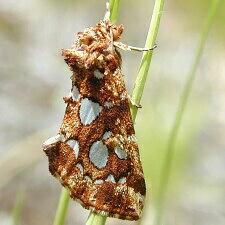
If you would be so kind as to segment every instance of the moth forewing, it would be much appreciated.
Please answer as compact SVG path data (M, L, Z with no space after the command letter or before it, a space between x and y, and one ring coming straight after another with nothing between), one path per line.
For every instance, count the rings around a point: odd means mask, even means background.
M128 96L121 71L121 56L114 46L114 42L119 41L121 35L123 30L122 26L113 25L107 20L98 22L96 26L88 28L83 32L78 33L78 39L71 49L65 49L62 53L66 62L69 66L73 73L72 78L72 86L70 95L63 99L67 104L64 118L57 138L53 138L54 144L45 145L46 153L49 159L49 164L50 172L59 179L62 184L69 189L70 195L73 199L77 200L86 208L108 216L131 220L135 220L139 219L144 205L144 198L146 190L144 178L141 163L129 106Z

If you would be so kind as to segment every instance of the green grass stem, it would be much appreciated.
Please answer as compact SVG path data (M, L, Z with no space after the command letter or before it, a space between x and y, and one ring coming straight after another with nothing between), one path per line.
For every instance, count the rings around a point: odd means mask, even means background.
M69 191L67 189L63 188L62 189L59 202L55 217L54 222L53 224L56 225L64 225L65 223L65 221L67 213L70 197L69 196Z
M171 171L172 164L175 152L175 147L178 134L179 130L188 100L192 89L196 74L197 69L201 58L208 34L212 25L214 17L215 17L219 4L222 0L212 0L202 31L200 37L197 47L192 66L191 65L190 71L187 76L187 78L182 92L180 98L176 113L174 122L169 136L168 143L166 151L165 160L163 163L161 174L160 176L159 193L158 197L156 201L156 213L154 223L154 225L161 225L162 223L163 210L165 202L167 189Z
M120 4L120 0L111 0L110 3L110 20L112 23L116 23L116 22L118 18L119 8Z
M138 74L135 83L132 95L132 102L136 104L131 106L131 110L133 121L135 121L138 109L138 108L134 105L139 105L142 97L146 81L147 78L153 53L153 51L147 51L149 52L144 52L142 58ZM156 0L155 3L152 16L148 33L146 41L145 48L152 48L155 44L159 28L162 12L163 12L164 0Z
M24 194L20 192L19 192L16 197L15 203L12 213L12 225L18 225L22 222L20 221L21 219L22 209L24 198Z
M105 216L103 216L94 212L90 212L88 219L86 223L86 225L104 225L106 222L107 217Z

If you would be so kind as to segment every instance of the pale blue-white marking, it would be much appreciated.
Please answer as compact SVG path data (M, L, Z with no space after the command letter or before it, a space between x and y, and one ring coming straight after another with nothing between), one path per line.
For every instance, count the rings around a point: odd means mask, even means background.
M89 176L85 176L84 179L88 182L92 182L91 178Z
M76 166L80 171L83 175L84 170L83 166L79 163L77 164L76 165Z
M120 96L121 100L123 100L128 98L127 93L125 90Z
M104 104L105 107L110 108L113 106L113 102L109 101L106 101Z
M121 177L118 182L118 183L122 184L126 183L126 177Z
M115 125L118 125L120 123L120 119L118 117L115 123Z
M95 70L94 72L94 76L99 79L102 79L104 76L105 75L98 70Z
M106 166L108 159L108 154L109 156L108 149L105 144L104 146L103 141L96 141L98 142L94 142L90 149L89 156L90 160L96 167L100 169Z
M81 123L85 125L91 124L98 116L100 113L102 109L102 105L101 107L98 103L93 102L87 98L86 98L81 101L80 111L79 111Z
M127 139L129 141L137 142L136 136L134 135L130 135L132 136L128 136Z
M113 175L111 174L109 174L105 181L106 181L110 182L115 183L115 179Z
M103 136L102 139L105 140L111 137L112 133L111 131L106 131Z
M102 184L104 181L100 179L96 179L98 180L95 180L94 184Z
M49 145L55 144L56 143L60 141L63 141L63 137L64 138L62 134L59 134L46 140L43 144L43 148L45 148Z
M80 97L80 94L78 88L74 85L72 88L71 92L71 96L73 100L73 101L77 101Z
M115 149L115 152L119 159L126 159L127 155L127 154L124 149L120 148L122 147L117 146Z
M78 141L71 139L67 141L67 144L73 149L75 153L75 157L78 158L79 150L79 145Z

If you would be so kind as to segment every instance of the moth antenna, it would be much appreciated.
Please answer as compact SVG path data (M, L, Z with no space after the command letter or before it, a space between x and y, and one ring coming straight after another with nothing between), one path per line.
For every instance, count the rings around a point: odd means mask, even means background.
M110 5L109 0L107 0L106 3L106 12L104 17L104 21L109 21L110 19Z

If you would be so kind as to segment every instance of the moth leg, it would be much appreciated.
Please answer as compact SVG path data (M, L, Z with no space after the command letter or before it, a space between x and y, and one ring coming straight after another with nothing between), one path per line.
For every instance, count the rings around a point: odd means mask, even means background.
M126 51L133 51L131 50L136 51L142 51L140 52L146 51L150 51L154 50L157 46L156 44L151 48L141 48L127 45L123 43L119 42L114 42L114 44L113 42L114 46Z
M133 106L137 107L138 108L142 108L141 104L137 103L133 100L132 99L130 95L128 95L128 97L129 103Z

